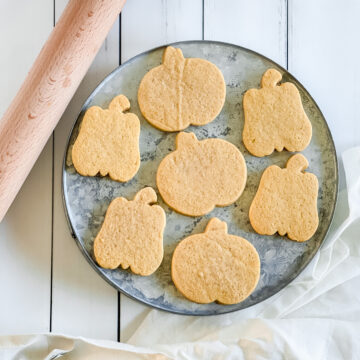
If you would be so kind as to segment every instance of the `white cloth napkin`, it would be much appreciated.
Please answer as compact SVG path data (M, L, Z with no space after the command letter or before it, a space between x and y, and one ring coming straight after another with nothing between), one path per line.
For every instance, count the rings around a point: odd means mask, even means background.
M59 335L41 335L0 337L0 359L14 358L19 359L152 359L156 360L169 359L320 359L360 359L360 146L342 154L348 188L340 193L333 223L325 242L311 263L298 278L276 295L262 303L242 311L225 315L206 317L188 317L152 310L132 336L127 344L68 337Z

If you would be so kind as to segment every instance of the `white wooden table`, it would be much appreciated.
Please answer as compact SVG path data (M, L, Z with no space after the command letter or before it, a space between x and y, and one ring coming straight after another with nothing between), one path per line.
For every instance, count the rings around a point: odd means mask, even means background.
M143 51L166 43L191 39L209 39L235 43L262 53L288 68L308 89L320 106L331 128L339 154L349 147L360 144L360 51L358 15L360 11L360 1L354 0L163 0L128 0L122 13L112 29L96 59L73 99L0 227L0 334L52 332L114 340L126 340L150 309L121 295L97 275L83 257L70 235L64 215L61 194L61 169L66 140L72 125L84 101L101 79L122 62ZM0 0L0 117L6 109L66 4L67 0ZM345 185L340 164L341 177L340 188Z

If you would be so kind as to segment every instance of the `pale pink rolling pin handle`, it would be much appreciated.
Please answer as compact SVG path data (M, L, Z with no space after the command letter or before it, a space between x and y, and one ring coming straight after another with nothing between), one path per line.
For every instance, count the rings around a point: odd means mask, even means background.
M36 60L22 86L1 120L0 125L0 221L2 220L56 125L94 58L111 27L123 7L125 0L70 0L62 15Z

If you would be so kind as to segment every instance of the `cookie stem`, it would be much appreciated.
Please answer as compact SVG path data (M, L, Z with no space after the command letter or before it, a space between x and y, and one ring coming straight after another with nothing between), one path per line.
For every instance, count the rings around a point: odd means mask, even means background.
M163 56L163 61L162 59L163 64L171 68L177 66L175 65L184 61L184 57L182 52L181 49L176 48L169 46L165 49Z
M149 187L145 187L147 188L144 188L137 193L134 198L134 201L138 201L147 204L151 204L156 202L157 200L157 196L153 188Z
M177 135L176 140L176 147L178 148L187 146L197 141L198 141L195 134L191 132L181 132Z
M274 87L281 81L282 77L281 73L274 69L268 69L264 74L261 81L261 86L262 88L267 87Z
M227 224L219 219L215 217L213 218L211 218L206 227L205 232L214 231L221 231L225 233L226 235L227 231Z
M296 154L289 159L286 165L287 170L288 169L291 169L297 171L304 171L308 166L308 162L306 158L301 154Z
M127 97L123 95L119 95L114 98L113 99L109 105L109 110L116 110L122 112L130 109L130 103Z

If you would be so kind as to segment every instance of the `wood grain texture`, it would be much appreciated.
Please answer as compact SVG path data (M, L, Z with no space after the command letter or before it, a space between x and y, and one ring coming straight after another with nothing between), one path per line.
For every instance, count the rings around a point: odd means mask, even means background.
M100 81L119 64L119 22L118 18L110 31L94 61L70 103L55 130L54 141L54 208L53 241L52 321L52 331L74 335L78 335L117 341L118 313L117 291L104 281L90 266L78 248L75 241L71 236L64 212L61 189L62 164L67 138L85 100ZM68 0L56 0L55 15L57 19L66 5Z
M96 0L83 1L79 0L71 0L54 30L45 44L16 96L5 113L0 123L0 222L5 214L32 167L90 65L107 34L122 8L125 0L109 0L100 2Z
M121 53L123 62L135 55L154 47L177 41L198 39L202 39L202 0L156 0L152 1L144 0L133 0L128 2L122 13L121 30L122 37L121 42ZM121 294L121 313L120 325L121 341L126 341L150 310L150 308Z
M360 145L360 74L359 63L360 51L358 35L360 31L360 23L357 18L360 11L360 2L352 0L344 4L336 0L321 0L317 1L305 0L300 2L289 0L289 70L301 81L317 102L327 121L334 139L340 162L342 161L340 155L345 150L351 147ZM344 174L341 164L340 169L340 189L345 187Z
M51 239L52 147L52 139L50 139L32 170L25 183L0 225L0 284L1 288L0 303L0 334L20 334L36 332L45 332L49 331L50 297ZM4 113L11 100L16 93L32 64L53 27L53 4L47 0L39 0L33 3L26 0L17 1L0 1L0 71L2 79L0 90L0 114ZM28 15L33 11L39 17L35 23Z

